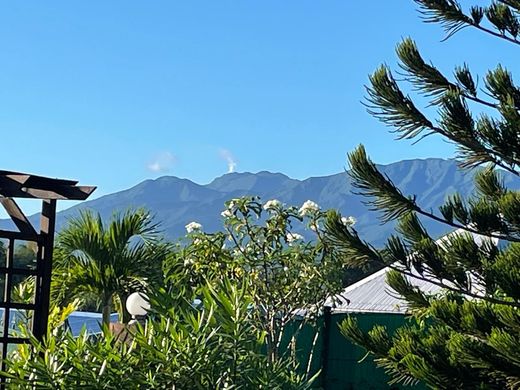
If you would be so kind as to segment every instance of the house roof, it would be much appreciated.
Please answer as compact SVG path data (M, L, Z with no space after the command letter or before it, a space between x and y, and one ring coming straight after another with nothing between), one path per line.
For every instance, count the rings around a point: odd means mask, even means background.
M332 311L336 313L359 312L384 313L404 314L408 311L406 301L399 297L386 283L386 275L390 268L386 267L371 275L349 286L333 298L328 300L327 305L332 306ZM413 277L407 277L412 284L419 287L423 292L430 293L440 292L440 287Z
M88 335L98 334L101 333L102 314L95 312L88 312L74 311L67 319L67 323L71 331L74 336L78 336L84 327ZM111 321L117 321L118 317L117 313L112 313L110 317Z
M101 333L102 313L94 312L73 311L66 320L67 325L74 336L78 336L84 327L87 335L93 335ZM27 320L27 315L23 310L11 309L10 311L9 328L13 333L18 332L20 324L26 324ZM111 321L118 321L118 313L112 313L110 317ZM5 309L0 307L0 317L1 319Z
M397 295L386 283L386 275L390 268L386 267L347 287L339 294L327 300L326 305L332 307L332 311L336 313L361 312L405 314L408 308L406 301ZM420 288L420 290L426 293L435 293L441 291L441 287L414 277L407 277L411 284ZM458 229L436 240L436 243L442 245L446 241L448 236L458 235L467 233L462 229ZM478 234L468 233L472 235L478 246L483 242L484 237ZM493 244L498 245L500 244L497 239L492 239Z

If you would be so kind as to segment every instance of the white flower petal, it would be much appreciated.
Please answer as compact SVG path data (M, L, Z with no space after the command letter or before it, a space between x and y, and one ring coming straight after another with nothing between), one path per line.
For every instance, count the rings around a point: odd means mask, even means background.
M188 233L192 233L194 231L198 231L202 229L202 225L200 223L194 222L190 222L189 224L185 225L186 230Z
M276 199L273 199L266 202L263 207L264 210L270 210L278 208L281 206L281 202L280 201Z
M302 206L299 210L299 212L300 216L304 216L309 215L315 212L319 211L319 205L314 202L310 200L305 201Z

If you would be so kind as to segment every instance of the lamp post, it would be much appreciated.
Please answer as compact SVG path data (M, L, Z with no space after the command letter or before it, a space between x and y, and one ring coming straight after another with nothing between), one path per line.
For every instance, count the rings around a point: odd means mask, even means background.
M126 308L129 314L132 315L132 319L129 323L130 326L136 322L141 322L145 318L147 314L150 309L150 305L148 296L144 293L138 292L134 292L127 297L126 304Z

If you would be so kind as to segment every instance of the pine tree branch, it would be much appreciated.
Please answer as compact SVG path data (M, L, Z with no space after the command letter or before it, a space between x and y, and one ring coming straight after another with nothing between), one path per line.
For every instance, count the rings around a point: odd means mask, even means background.
M458 3L453 0L414 0L419 6L419 12L423 15L423 19L428 23L440 23L444 28L447 34L446 39L448 39L463 28L470 26L494 36L515 44L520 45L520 41L514 37L509 37L503 32L499 33L481 25L481 21L483 14L483 9L479 7L472 9L472 11L477 11L470 16L464 13ZM501 2L509 6L509 4Z
M492 233L485 233L476 229L470 227L466 225L458 224L454 222L447 221L446 219L439 217L432 213L425 211L418 206L414 211L422 215L444 224L458 229L462 229L470 233L471 233L491 238L513 242L520 242L520 238L511 236Z
M520 40L508 36L502 33L498 33L492 30L487 28L480 25L473 24L469 24L472 26L482 31L494 36L515 44L520 45Z
M499 107L497 104L490 102L484 100L475 96L472 96L468 94L465 92L461 91L461 95L469 100L473 101L473 102L481 104L490 108L498 109Z
M405 38L402 42L397 45L396 52L400 60L399 66L404 72L405 80L417 86L417 89L427 96L431 96L435 98L432 103L436 104L440 102L439 96L448 91L456 91L461 95L470 100L488 107L496 109L500 106L477 97L477 89L470 72L466 65L456 68L455 72L455 76L459 84L455 84L447 79L433 64L429 64L425 62L420 53L415 42L410 38Z
M473 165L485 162L490 162L520 177L520 173L512 167L520 164L520 162L503 153L498 152L482 144L475 136L474 124L466 104L460 96L448 91L441 98L442 107L441 114L443 127L436 126L416 107L411 99L402 92L387 66L382 66L373 73L370 77L371 86L367 86L367 103L368 112L387 125L397 128L393 131L400 133L397 139L412 139L418 137L426 130L426 134L421 136L420 140L429 135L437 133L460 145L468 151L472 152L474 158L468 165Z
M428 278L405 270L392 264L388 265L385 265L389 268L405 275L437 286L455 292L477 299L485 300L491 303L499 304L514 307L520 307L520 302L505 301L494 297L481 295L460 289L449 285L438 280Z
M445 283L438 279L434 279L415 273L403 268L396 265L396 263L402 263L404 267L408 267L405 263L406 259L402 259L394 258L394 262L389 264L383 257L380 252L361 240L355 231L352 231L341 223L339 214L334 212L330 212L327 219L326 228L328 234L328 238L333 245L348 256L349 261L351 262L350 266L361 266L371 261L401 273L409 277L415 278L422 281L427 282L450 291L460 293L472 298L484 300L492 303L515 307L520 307L520 302L508 301L489 296L477 294L466 289L461 289Z
M450 291L462 294L472 298L484 300L491 303L500 304L513 307L520 307L520 302L504 300L490 296L483 295L475 293L468 289L463 289L444 283L433 271L429 271L436 279L429 278L411 271L411 267L406 264L409 256L403 255L407 258L399 258L393 257L392 262L387 261L380 251L373 248L368 244L360 239L356 232L342 224L338 213L330 212L326 222L327 237L335 247L348 256L349 265L358 267L371 261L378 264L401 273L409 277L415 278L422 281L427 282ZM404 266L395 265L398 263Z
M415 197L408 197L401 193L391 180L380 172L372 161L369 159L363 146L360 146L348 155L348 159L350 164L351 169L348 173L353 180L352 185L360 190L357 194L374 198L376 200L370 200L365 203L373 206L373 210L378 211L383 210L382 222L387 222L411 212L415 212L439 222L457 229L462 229L468 232L507 241L520 242L520 238L506 235L491 233L484 233L476 229L469 226L453 222L426 211L417 204Z
M516 0L496 0L496 1L508 6L519 12L520 12L520 1Z

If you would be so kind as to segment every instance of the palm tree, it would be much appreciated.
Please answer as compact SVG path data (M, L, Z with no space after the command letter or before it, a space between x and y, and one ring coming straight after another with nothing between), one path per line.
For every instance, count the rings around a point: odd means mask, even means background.
M109 324L112 310L117 309L120 321L124 321L129 317L124 308L126 299L131 292L144 291L150 283L158 282L161 277L162 261L168 252L169 246L160 240L157 227L147 211L140 209L122 214L115 214L108 224L104 224L99 213L84 211L76 218L71 219L58 236L55 255L57 283L62 297L66 296L68 300L79 298L86 300L93 297L102 309L103 324Z

